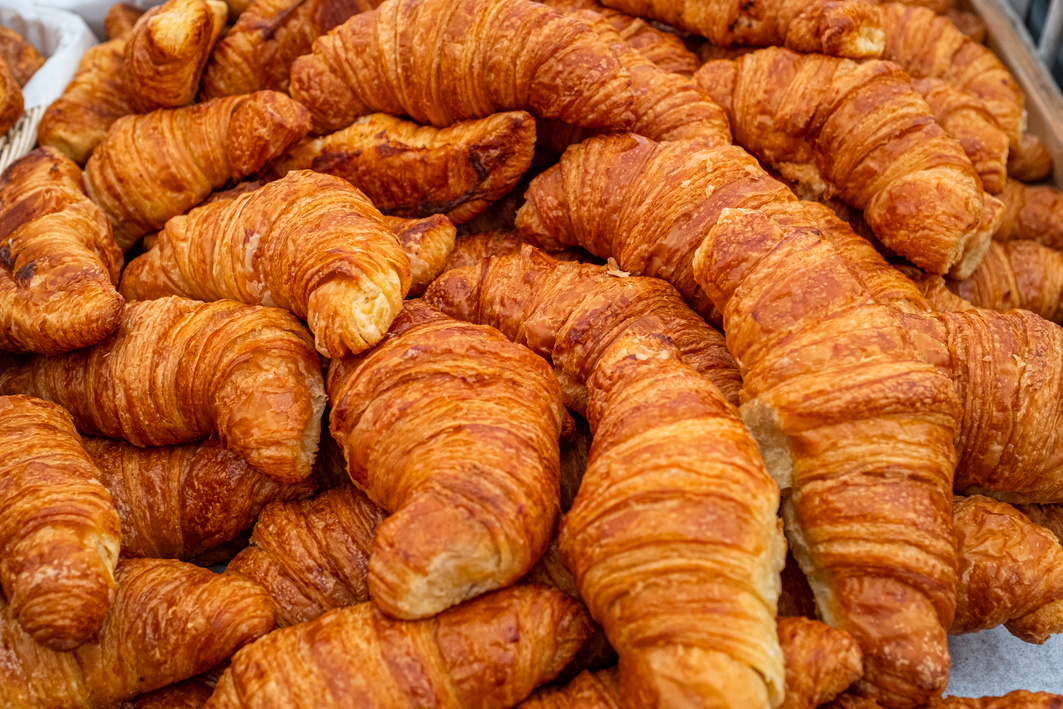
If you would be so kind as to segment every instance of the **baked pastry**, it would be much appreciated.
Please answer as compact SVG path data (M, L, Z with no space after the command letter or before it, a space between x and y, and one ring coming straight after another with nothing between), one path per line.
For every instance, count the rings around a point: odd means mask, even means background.
M1000 697L989 696L976 698L956 697L952 696L932 698L922 709L1056 709L1063 700L1062 696L1045 692L1030 692L1022 690L1017 690ZM828 709L881 709L881 705L871 699L846 693L833 702L827 705Z
M295 169L310 169L344 178L363 191L384 214L406 217L424 217L442 212L453 224L462 224L484 211L490 204L510 191L531 164L536 140L536 121L525 111L510 111L437 129L383 114L373 114L359 119L352 125L328 136L302 141L270 168L280 177Z
M45 63L45 58L28 42L15 31L5 27L0 26L0 56L18 85L23 88L32 77Z
M25 393L57 403L70 411L78 428L86 434L122 438L140 447L190 442L217 430L223 444L260 471L283 483L294 483L309 477L317 447L325 396L319 361L309 334L295 318L281 309L250 306L230 301L207 303L172 297L126 305L117 331L96 346L53 357L36 357L21 367L0 373L0 394Z
M210 550L233 539L253 525L261 510L271 501L297 499L312 495L317 483L315 477L290 485L280 484L256 470L240 457L224 448L217 437L190 444L140 448L119 440L85 437L84 446L98 469L99 480L111 495L122 521L121 556L192 560Z
M801 617L778 618L778 638L785 658L786 676L786 695L780 709L813 709L832 700L863 675L863 656L858 644L848 633L815 620Z
M16 78L4 61L0 57L0 135L6 134L23 113L24 103L21 87Z
M150 692L141 695L132 700L122 704L121 709L201 709L212 693L214 686L197 677Z
M35 643L13 621L9 607L0 600L0 641L5 649L4 662L0 664L0 704L9 709L105 709L117 703L209 670L248 642L269 632L273 627L272 604L265 592L254 584L174 560L134 559L121 561L116 570L117 592L98 639L71 652L55 652Z
M329 369L330 431L345 455L352 480L391 515L377 530L369 566L369 592L376 605L394 618L426 618L460 602L516 581L535 564L551 540L559 511L559 437L564 411L559 383L544 360L490 328L458 322L418 301L407 302L384 342L366 354L333 361Z
M124 300L114 288L123 258L111 235L111 227L99 208L85 196L79 168L55 149L41 147L15 162L0 177L0 218L5 241L0 247L0 350L57 354L97 343L117 327Z
M498 230L464 235L456 238L454 248L448 256L443 271L479 265L484 258L519 253L523 245L527 243L516 230ZM585 263L597 263L596 258L579 248L549 253L552 258L563 261L577 261Z
M391 216L384 216L383 220L391 229L402 250L408 257L411 275L411 285L407 295L411 297L420 295L435 278L445 270L447 261L455 245L456 237L456 228L445 216L436 214L422 219L407 219Z
M621 695L618 674L616 667L593 673L584 671L562 688L553 687L540 690L516 707L518 709L569 709L576 706L582 709L621 709Z
M1016 504L1015 507L1034 523L1050 531L1063 543L1063 505L1053 504Z
M1049 186L1038 186L1030 187L1016 180L1009 179L1000 197L1005 206L1005 213L1000 227L993 236L996 240L1025 239L1032 240L1054 249L1063 249L1063 191Z
M241 302L285 308L308 323L320 354L334 358L363 351L380 341L401 307L411 281L409 262L392 231L366 196L343 179L309 171L296 171L255 191L207 205L170 220L158 235L159 245L131 262L123 275L121 292L132 301L176 295L205 300L233 299Z
M630 78L612 51L582 24L531 0L427 0L418 4L390 0L371 12L360 13L314 42L313 52L296 60L291 69L291 95L310 109L317 132L330 132L349 125L356 117L376 112L410 116L415 121L440 127L506 110L526 110L537 116L595 128L624 129L632 123Z
M100 629L115 593L114 571L120 546L119 516L111 497L98 480L99 473L83 447L68 413L54 404L25 396L0 396L0 507L5 511L0 520L0 582L10 615L32 640L56 651L68 651L93 638Z
M406 695L441 709L504 709L520 702L538 685L553 678L570 661L586 637L589 621L581 606L560 591L532 586L519 586L497 591L425 620L412 622L391 620L370 603L332 611L311 622L276 631L237 653L204 709L277 706L326 709L356 706L372 709L392 707Z
M1053 160L1045 145L1037 136L1025 131L1017 147L1012 147L1008 155L1007 172L1010 177L1025 182L1035 182L1045 179L1051 174L1053 166Z
M676 346L661 335L621 334L602 354L588 382L588 418L594 437L590 460L579 491L558 535L562 561L572 572L590 612L603 627L619 657L620 685L625 705L644 707L778 706L784 695L783 656L776 637L775 613L785 549L778 512L778 489L763 467L755 443L733 408L710 381L681 360Z
M280 93L265 91L248 95L222 98L188 107L159 110L146 115L126 117L115 122L84 168L88 193L113 223L116 242L125 252L143 235L161 228L169 218L182 214L205 199L213 190L256 171L288 149L309 130L309 115L303 107Z
M119 2L112 5L107 12L104 19L104 28L106 40L113 40L124 36L133 29L138 19L144 14L144 10L131 3Z

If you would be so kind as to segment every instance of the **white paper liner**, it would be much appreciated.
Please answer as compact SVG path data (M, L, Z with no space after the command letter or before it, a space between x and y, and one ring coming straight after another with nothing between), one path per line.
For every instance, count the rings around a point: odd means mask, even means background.
M126 2L143 9L162 4L163 0L37 0L36 5L40 7L48 7L70 12L79 16L85 20L92 31L100 41L105 41L104 22L105 16L110 7L118 2Z
M947 695L970 697L999 696L1014 690L1042 691L1063 694L1063 635L1053 636L1042 646L1026 643L1012 636L1003 626L978 633L950 637L949 644L952 661L952 670Z

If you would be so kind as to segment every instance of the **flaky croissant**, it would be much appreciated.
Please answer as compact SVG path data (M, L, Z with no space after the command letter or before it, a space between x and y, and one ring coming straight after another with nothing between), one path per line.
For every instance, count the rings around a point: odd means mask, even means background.
M24 393L50 400L69 410L78 428L87 434L121 438L141 447L193 441L216 430L223 444L262 472L283 483L294 483L309 476L317 447L325 396L319 361L307 330L292 316L283 310L245 305L230 301L207 303L173 297L126 305L117 331L96 346L53 357L36 357L24 366L0 374L0 393Z
M144 10L131 3L120 2L112 5L108 10L104 19L104 31L107 40L113 40L124 36L133 29L138 19L144 14Z
M79 164L84 164L94 150L105 138L111 125L120 117L133 113L122 79L122 69L126 44L126 38L117 38L89 48L81 58L78 69L60 97L51 103L45 111L38 127L38 140L41 145L56 148Z
M310 169L344 178L363 191L384 214L406 217L424 217L442 212L454 224L465 223L485 210L490 204L510 191L531 164L536 140L536 121L525 111L510 111L437 129L383 114L373 114L359 119L352 125L330 135L300 142L271 168L279 177L295 169Z
M311 622L276 631L237 653L204 709L232 709L274 706L326 709L357 706L366 709L387 709L413 695L422 703L442 709L505 709L521 701L538 685L553 678L569 662L586 637L589 621L580 604L559 591L532 586L517 586L494 592L422 621L408 622L388 619L371 603L335 610Z
M206 198L212 190L258 170L285 151L305 134L310 126L308 112L296 102L277 92L263 91L248 95L222 98L188 107L159 110L146 115L125 117L113 123L104 141L94 150L84 172L89 195L99 204L114 226L115 240L126 251L144 234L160 229L169 218L182 214Z
M562 688L553 687L542 689L517 706L517 709L569 709L575 707L582 709L621 709L621 695L618 675L616 667L593 673L584 671Z
M445 272L425 291L424 300L455 318L490 325L553 363L565 396L565 405L583 414L587 407L586 381L604 350L623 331L666 334L677 346L686 362L714 382L730 403L737 403L741 384L735 363L723 343L722 336L687 306L674 288L659 279L630 276L611 267L556 260L531 246L523 245L518 253L490 258L477 265Z
M1023 690L1017 690L998 697L988 696L976 698L971 698L950 696L933 698L919 709L1058 709L1063 703L1063 696L1042 692L1031 692ZM882 709L882 705L871 699L847 693L825 706L829 709Z
M917 705L940 693L947 684L949 663L946 636L955 610L956 562L951 513L952 473L957 458L953 445L960 409L952 382L914 347L897 309L879 304L843 256L814 229L801 227L784 230L760 211L727 210L707 235L694 260L695 277L724 314L727 341L744 373L742 418L757 440L767 468L784 492L783 512L790 544L815 593L820 617L851 634L863 649L865 676L857 683L860 691L902 708Z
M877 61L861 63L773 48L746 54L733 61L721 60L708 63L694 75L699 85L728 111L735 140L790 180L816 195L834 195L863 212L864 219L884 245L931 273L942 274L954 269L963 278L976 266L988 244L988 235L977 239L985 200L979 177L960 144L937 124L925 101L912 87L906 74L893 64Z
M532 567L550 543L559 511L559 435L564 411L558 381L544 360L490 328L455 321L424 304L413 300L405 306L385 341L363 356L334 360L329 370L330 432L344 451L350 475L374 502L393 514L377 529L369 566L369 589L376 605L395 618L426 618L466 599L512 583Z
M141 448L114 439L84 438L84 445L99 470L99 480L110 493L122 519L122 556L183 559L188 560L233 539L242 531L251 527L262 509L273 500L297 499L311 495L316 485L314 477L293 485L282 485L251 467L246 461L224 447L215 436L205 441L182 445Z
M777 627L779 642L785 657L786 679L786 696L779 709L813 709L832 700L863 675L862 653L858 644L848 633L815 620L800 617L778 618Z
M519 254L523 245L528 243L519 232L512 230L496 230L492 231L464 235L456 238L454 248L448 256L443 271L472 266L479 266L482 259L509 254ZM557 260L566 261L577 261L585 263L595 263L594 257L581 249L577 248L551 252L550 256Z
M122 293L133 301L177 295L205 300L229 299L287 309L308 323L320 354L333 358L366 350L382 338L401 307L411 283L409 261L383 217L361 191L338 177L302 170L231 200L212 203L170 220L158 235L159 245L131 262L123 275Z
M604 4L634 15L659 21L685 31L698 33L718 45L785 46L796 51L820 53L836 56L856 58L878 57L882 52L883 40L875 8L860 0L802 2L798 0L785 0L759 3L739 0L606 0Z
M313 53L298 58L291 68L291 95L310 109L318 132L334 131L349 124L358 116L376 112L410 116L415 121L440 127L506 110L526 110L537 116L595 128L623 129L632 123L630 77L611 50L582 24L531 0L427 0L418 4L390 0L371 12L360 13L313 43Z
M291 65L297 57L310 52L314 40L358 13L374 9L382 0L255 0L240 14L231 28L213 50L203 74L200 100L249 93L264 89L287 92Z
M393 232L402 250L408 257L411 275L411 285L408 293L409 297L420 295L435 278L446 269L447 262L456 242L456 229L452 222L443 215L434 215L421 219L407 219L391 216L384 216L384 221Z
M1045 145L1037 136L1024 131L1020 142L1017 147L1013 146L1008 154L1007 171L1009 177L1025 182L1035 182L1045 179L1052 173L1053 165L1053 160Z
M215 43L220 36L226 22L228 9L223 0L168 0L162 4L150 9L137 22L127 39L122 66L122 80L131 106L137 114L161 108L175 108L191 103L199 87L200 76Z
M251 579L267 590L277 604L276 617L279 628L313 620L330 610L366 602L369 598L367 583L370 552L377 527L387 514L352 485L348 484L324 492L311 500L272 503L264 509L255 525L250 544L228 564L226 571Z
M590 461L578 494L559 534L559 548L593 617L602 625L619 656L621 693L626 707L778 706L785 688L783 656L776 637L775 614L785 547L778 516L779 492L760 460L755 443L729 403L709 380L681 361L677 348L663 336L630 334L618 337L601 356L588 383L588 417L594 436Z
M0 506L4 511L0 519L0 582L12 616L32 640L54 650L68 651L91 639L100 629L115 592L114 572L120 544L120 519L110 496L98 480L99 472L84 449L69 414L54 404L24 396L1 396L0 401Z
M1063 631L1063 548L1054 534L1032 522L1012 506L980 495L955 498L954 516L958 550L959 578L956 617L950 630L953 635L975 632L1003 624L1014 635L1027 642L1042 644L1052 635Z
M197 677L187 680L138 696L133 700L122 704L121 709L201 709L212 693L214 688L213 684L209 684Z
M9 607L0 600L0 642L5 649L4 662L0 664L0 703L7 709L109 709L117 703L209 670L248 642L270 631L274 626L272 604L265 592L254 584L178 561L139 559L122 561L116 569L117 594L97 640L62 654L35 644L13 621Z
M21 116L24 108L24 99L19 83L5 62L0 57L0 135L6 134Z
M1000 227L994 235L996 240L1025 239L1032 240L1054 249L1063 250L1063 191L1050 186L1036 186L1030 187L1016 180L1009 179L1000 197L1005 206L1005 213Z
M100 209L85 196L79 167L53 148L37 149L11 165L0 177L0 223L4 234L0 249L0 350L56 354L95 344L116 328L124 301L114 288L123 258L112 237L110 226Z
M5 27L0 27L0 60L3 60L15 81L20 87L24 87L29 80L45 63L45 59L36 48L15 31Z

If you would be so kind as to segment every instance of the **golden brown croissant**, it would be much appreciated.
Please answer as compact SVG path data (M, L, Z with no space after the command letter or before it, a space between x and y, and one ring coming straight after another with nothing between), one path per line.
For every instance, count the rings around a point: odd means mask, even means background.
M138 21L127 40L122 68L122 80L135 113L144 113L161 108L176 108L192 102L199 87L200 76L215 43L224 28L229 8L220 0L168 0L161 5L151 8Z
M981 44L985 44L988 31L988 27L984 20L978 15L974 13L954 9L950 9L944 13L962 33L966 35L976 42Z
M213 692L214 686L196 677L139 696L133 700L122 704L121 709L201 709Z
M932 77L942 79L981 99L993 114L1001 128L1008 134L1011 146L1018 147L1025 127L1024 97L1015 80L993 52L966 35L947 17L938 15L928 8L885 2L877 8L886 43L881 58L896 63L914 78Z
M1005 206L1005 213L1000 227L993 236L996 240L1025 239L1032 240L1054 249L1063 250L1063 191L1049 186L1028 186L1016 180L1009 179L1000 197Z
M312 622L276 631L237 653L204 709L231 709L269 707L336 709L356 706L365 709L385 709L408 703L411 696L424 705L447 709L505 709L521 701L538 685L553 678L569 662L587 636L589 621L581 606L560 591L533 586L519 586L497 591L420 622L390 620L371 603L332 611Z
M378 528L369 567L369 589L375 603L391 616L410 619L428 617L466 599L512 583L531 568L549 545L559 512L559 435L564 411L558 382L546 362L491 328L454 321L419 301L408 302L383 343L362 356L334 360L329 370L330 431L346 455L350 476L374 502L393 514Z
M887 62L871 61L863 64L816 55L801 55L776 47L747 54L734 61L719 60L706 64L694 75L699 85L727 110L736 142L815 195L839 196L844 202L864 211L863 217L881 243L929 272L943 274L953 269L963 278L978 264L989 238L976 239L985 201L978 174L960 144L937 124L926 103L899 68Z
M0 135L6 134L23 113L24 101L20 85L6 63L0 57Z
M339 178L310 171L298 171L230 201L217 201L170 220L159 234L159 245L131 262L125 272L120 292L132 301L176 295L204 300L226 299L285 308L309 324L319 353L334 358L366 350L382 338L401 307L411 281L409 262L393 233L371 202L354 186Z
M225 570L251 579L267 590L277 604L276 617L279 628L316 619L327 611L366 602L369 598L367 582L370 552L376 529L387 513L350 484L328 490L311 500L271 503L262 511L252 533L250 546L238 553Z
M935 78L912 79L912 86L927 102L936 120L946 132L958 141L980 177L985 190L992 194L998 194L1003 190L1006 179L1009 150L1009 137L1000 127L995 117L982 100L944 80Z
M727 342L744 372L742 418L757 439L766 466L785 493L783 509L790 544L816 595L819 614L829 624L847 631L861 644L866 672L858 684L860 691L898 707L914 706L941 692L947 684L949 663L946 636L955 609L956 565L951 513L952 473L957 459L953 445L960 410L952 382L911 344L906 324L895 309L878 303L841 254L814 229L798 227L784 230L759 211L727 210L716 223L697 252L694 269L698 281L724 314ZM690 206L664 196L661 202L678 211Z
M408 258L411 275L411 285L407 295L411 297L420 295L437 276L444 271L450 254L454 249L456 237L456 229L452 222L444 216L436 214L422 219L408 219L385 215L383 219L394 234L402 250Z
M989 697L971 698L950 696L933 698L920 709L1059 709L1063 704L1063 697L1045 692L1031 692L1023 690L1017 690L1000 697ZM827 705L828 709L882 709L881 705L871 699L846 693L833 702Z
M0 228L4 235L0 251L0 350L57 354L97 343L117 327L124 300L114 289L123 258L112 237L110 225L98 207L85 196L79 167L53 148L37 149L11 165L0 177Z
M562 688L544 688L517 706L517 709L570 709L578 707L580 709L621 709L621 695L618 675L616 667L593 673L584 671Z
M205 199L211 191L258 170L288 149L309 130L309 115L303 107L280 93L265 91L248 95L222 98L188 107L159 110L146 115L125 117L115 122L102 143L93 152L84 172L89 193L114 225L116 243L126 251L143 235L161 228L169 218L182 214Z
M1063 505L1055 504L1016 504L1015 507L1033 522L1051 532L1063 543Z
M709 380L681 361L678 350L663 336L631 334L618 337L601 356L589 382L588 417L594 436L591 458L578 494L560 529L559 544L565 566L572 571L592 616L601 624L619 655L621 692L626 705L643 707L778 706L785 688L783 657L776 638L775 614L786 547L778 517L779 492L760 459L756 444L732 407Z
M313 52L296 60L291 69L291 95L313 112L316 130L327 133L349 125L356 117L375 112L409 116L417 122L440 127L506 110L526 110L537 116L594 128L623 129L632 123L630 77L611 50L581 23L531 0L428 0L416 4L390 0L375 10L357 15L313 43Z
M119 118L133 112L122 79L122 69L126 44L126 38L119 38L90 47L81 58L78 69L60 97L51 103L45 111L38 128L39 145L54 147L79 164L84 164L94 150L105 138L111 125Z
M294 317L281 309L245 305L230 301L207 303L172 297L126 305L117 331L98 345L55 357L36 357L20 368L0 373L0 393L26 393L58 403L70 411L78 428L86 434L122 438L138 446L167 445L195 440L217 430L223 445L278 482L293 483L309 477L317 446L325 397L319 362L310 335Z
M1045 145L1037 136L1024 131L1018 147L1012 147L1008 155L1007 170L1008 176L1024 182L1035 182L1045 179L1051 175L1053 167L1053 160Z
M0 58L5 64L19 86L24 87L29 80L45 62L45 58L29 43L16 32L5 27L0 27Z
M956 617L950 630L952 634L972 633L1004 624L1012 634L1027 642L1042 644L1052 635L1063 631L1063 548L1054 534L1032 522L1012 506L980 495L955 498L954 516L958 550L959 578Z
M344 178L363 191L382 213L406 217L423 217L438 213L445 214L453 224L462 224L483 212L490 204L510 191L531 164L536 140L536 121L525 111L511 111L438 129L383 114L366 115L347 128L327 136L302 141L271 167L279 177L295 169L310 169Z
M778 619L779 643L785 656L786 678L786 697L779 709L813 709L832 700L863 675L863 655L857 642L844 631L807 618L792 617Z
M858 58L878 57L882 52L883 40L875 8L860 0L798 2L794 0L778 0L755 2L731 0L607 0L604 4L634 15L659 21L685 31L698 33L718 45L785 46L796 51L822 53L835 56Z
M244 644L270 631L274 625L272 603L264 591L253 583L174 560L134 559L121 561L116 570L117 592L97 641L82 645L70 653L59 653L35 644L12 620L10 608L0 601L0 643L5 649L4 662L0 664L0 704L7 709L108 709L119 702L212 669Z
M120 2L109 7L104 19L104 32L107 40L113 40L124 36L133 29L138 19L143 15L145 11L133 4Z
M520 253L522 245L528 243L519 232L512 230L496 230L480 233L469 234L455 238L454 248L448 256L443 271L479 265L483 259L495 256ZM552 258L563 261L577 261L585 263L600 263L593 256L579 248L549 253Z
M238 17L232 27L211 53L203 76L200 100L249 93L264 89L287 92L291 65L297 57L310 52L314 40L358 13L378 7L382 0L254 0Z
M99 472L84 449L68 412L53 404L26 396L0 396L0 506L4 511L0 521L0 582L12 616L32 639L53 650L68 651L91 639L99 630L115 593L114 571L120 544L119 517L110 495L97 479Z
M626 331L665 334L677 345L685 361L715 383L730 403L737 403L741 384L734 361L725 347L722 336L689 308L671 285L654 278L635 277L606 266L559 261L526 244L518 253L490 258L477 265L445 272L426 290L423 300L458 319L490 325L553 363L564 392L566 406L582 413L586 411L586 382L602 353L617 336Z
M84 438L84 445L99 470L99 480L110 493L122 519L122 557L172 558L188 560L233 539L242 531L251 527L262 509L273 500L286 500L310 496L317 485L314 477L293 485L282 485L256 470L234 453L224 448L215 436L205 441L191 444L141 448L114 439Z

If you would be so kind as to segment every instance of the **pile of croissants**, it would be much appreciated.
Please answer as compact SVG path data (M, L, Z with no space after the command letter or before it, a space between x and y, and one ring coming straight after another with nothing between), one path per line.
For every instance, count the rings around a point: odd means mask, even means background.
M1063 696L1022 691L978 699L944 698L950 663L946 636L999 626L1033 644L1063 630L1063 278L1063 192L1036 182L1053 169L1046 147L1024 130L1023 92L982 40L983 21L943 0L604 0L170 0L145 12L118 4L107 14L107 42L93 47L39 126L39 147L0 176L0 708L10 709L137 708L551 708L878 709L1060 709Z

